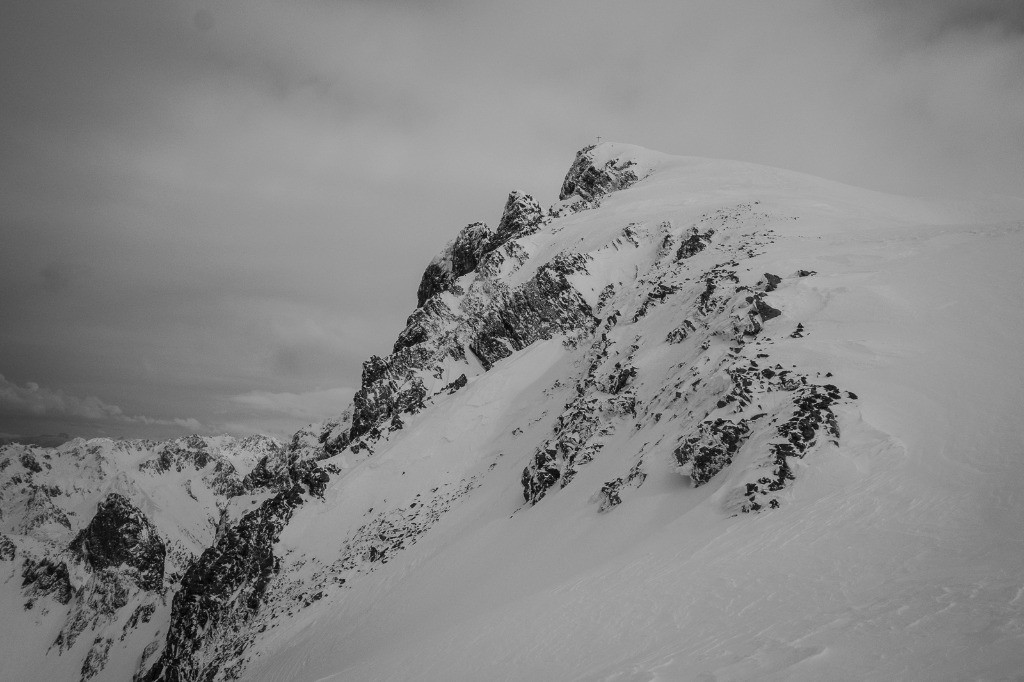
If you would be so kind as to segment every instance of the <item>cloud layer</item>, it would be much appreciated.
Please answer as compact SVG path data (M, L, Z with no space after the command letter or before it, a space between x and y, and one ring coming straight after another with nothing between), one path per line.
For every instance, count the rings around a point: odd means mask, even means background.
M7 423L17 423L20 419L25 422L51 426L56 430L67 424L86 422L102 429L115 425L120 428L153 430L170 428L174 432L196 432L206 430L205 426L193 418L161 419L138 415L127 415L120 406L109 404L94 396L78 397L59 389L55 390L43 387L34 382L27 382L23 387L13 383L0 374L0 417Z
M189 413L206 425L260 426L255 396L313 395L358 383L361 359L385 352L411 310L418 277L434 252L468 221L497 221L507 191L519 187L550 203L576 150L600 135L680 154L743 159L787 167L881 190L940 194L986 192L1024 195L1024 6L1015 0L914 0L843 3L836 0L653 0L639 4L605 0L518 3L226 0L108 1L96 3L11 2L0 29L0 210L0 320L0 371L23 386L29 381L167 422ZM310 411L283 400L274 420L308 418ZM113 413L104 413L112 431L124 426Z

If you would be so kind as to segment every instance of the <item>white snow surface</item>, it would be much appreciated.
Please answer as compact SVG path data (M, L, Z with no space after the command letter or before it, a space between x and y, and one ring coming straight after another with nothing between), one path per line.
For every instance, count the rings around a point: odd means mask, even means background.
M555 219L518 243L527 260L504 273L509 287L520 285L561 252L586 254L586 269L568 279L601 318L620 312L607 329L611 351L600 372L621 361L638 369L629 390L640 406L636 414L610 414L599 450L565 487L554 486L535 506L524 503L521 473L554 430L592 356L592 338L558 336L532 345L484 370L472 357L429 385L434 392L464 371L470 381L461 391L435 394L426 408L357 457L347 450L323 463L338 466L323 498L299 506L276 547L282 565L243 660L241 679L339 682L373 680L715 680L1020 680L1024 665L1024 395L1024 202L958 203L890 196L775 168L736 162L664 155L610 142L593 150L596 162L633 160L642 181L603 198L599 207ZM760 468L772 431L756 430L727 468L697 488L672 453L702 417L788 414L772 392L746 408L714 406L726 388L725 361L784 367L853 395L834 406L842 436L793 461L795 479L777 494L780 507L741 514L741 486ZM727 307L701 336L669 344L709 270L733 260L738 286L756 287L769 272L783 279L763 300L782 313L738 349L718 327L740 314ZM4 610L2 679L65 679L70 667L31 667L56 658L56 652L38 652L22 664L12 661L32 631L52 643L55 626L20 608L18 562L0 562ZM209 512L171 509L152 491L153 522L183 538ZM600 488L637 466L647 477L621 488L622 503L602 511ZM705 250L678 262L671 254L692 231L715 229ZM655 280L680 286L633 321ZM126 665L108 667L92 679L125 679ZM462 298L445 292L443 301L457 314ZM153 623L166 633L167 601Z

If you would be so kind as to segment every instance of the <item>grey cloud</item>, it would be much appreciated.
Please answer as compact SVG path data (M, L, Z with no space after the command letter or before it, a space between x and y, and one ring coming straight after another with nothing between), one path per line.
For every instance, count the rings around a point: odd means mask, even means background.
M289 414L262 412L232 396L309 394L319 386L354 386L365 356L386 352L412 307L417 280L431 255L468 221L497 221L508 190L518 187L550 203L576 150L600 135L676 153L759 161L884 190L941 193L992 191L1024 195L1024 149L1018 113L1024 109L1020 3L913 0L889 2L678 0L487 3L459 2L119 2L13 3L0 27L0 225L5 245L0 251L0 370L14 381L57 386L166 421L188 412L208 424L287 429Z
M871 3L873 10L888 17L901 20L905 26L916 26L919 34L931 40L940 40L951 31L969 31L994 28L1011 35L1019 36L1024 33L1024 4L1016 0L876 0Z
M133 416L125 414L121 407L107 403L94 396L80 397L65 392L59 389L55 390L44 387L34 382L28 382L22 387L8 380L0 373L0 414L40 417L67 417L121 424L139 424L147 426L174 426L197 431L204 428L202 424L193 418L160 419L138 415Z
M68 272L55 263L51 263L40 270L40 276L42 280L44 289L49 292L56 293L63 291L69 288L71 282L71 278Z

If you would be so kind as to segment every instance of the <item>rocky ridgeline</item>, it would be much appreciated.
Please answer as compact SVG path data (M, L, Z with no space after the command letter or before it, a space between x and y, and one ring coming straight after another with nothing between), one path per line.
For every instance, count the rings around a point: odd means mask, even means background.
M354 398L350 420L327 424L319 437L328 456L349 447L369 450L385 433L402 427L401 414L415 414L423 409L427 399L448 387L459 375L476 373L538 340L596 326L590 307L566 277L585 268L585 257L569 253L540 266L527 282L512 288L504 280L530 257L520 240L535 233L557 216L596 206L602 196L638 181L634 162L610 160L598 168L593 165L593 146L580 151L563 184L560 203L545 213L531 196L517 192L510 193L496 231L479 222L468 225L427 266L417 292L417 306L397 340L392 353L385 357L374 356L364 363L360 387Z
M613 192L626 188L643 178L638 172L643 172L633 160L608 159L603 164L595 162L596 145L591 145L579 151L561 186L559 197L561 204L552 208L552 214L560 217L564 214L597 207L603 197Z
M166 641L160 656L142 679L175 681L211 678L223 668L226 661L238 657L244 649L238 636L258 613L269 584L280 569L280 559L274 554L274 546L295 509L309 496L321 498L329 481L329 474L315 462L292 450L275 459L272 465L265 456L243 480L245 489L273 491L274 495L219 533L215 544L204 551L187 570L173 599Z
M437 395L454 393L468 383L467 375L478 373L536 341L564 333L592 333L599 323L587 301L571 286L568 277L586 270L587 257L566 253L539 267L523 284L511 288L505 280L529 259L528 247L521 240L541 230L553 217L597 206L602 196L639 180L634 163L611 160L593 168L592 147L581 151L565 181L560 204L545 213L531 196L512 191L495 231L480 223L469 224L427 266L417 292L417 307L388 357L373 356L363 364L361 383L350 408L340 418L297 433L284 457L263 459L240 481L242 491L258 487L279 492L218 536L218 541L189 568L175 597L166 645L144 679L167 680L236 677L255 628L273 627L274 616L315 602L317 592L277 574L279 563L272 550L280 530L303 498L300 490L316 496L327 482L327 473L312 462L343 452L369 457L378 441L403 428L403 417L426 409ZM415 543L458 500L474 489L474 481L465 481L450 491L435 489L416 498L404 512L381 512L357 530L336 562L321 569L325 578L337 585L387 562L391 555ZM628 411L628 391L605 408ZM590 406L579 405L579 419L585 419Z

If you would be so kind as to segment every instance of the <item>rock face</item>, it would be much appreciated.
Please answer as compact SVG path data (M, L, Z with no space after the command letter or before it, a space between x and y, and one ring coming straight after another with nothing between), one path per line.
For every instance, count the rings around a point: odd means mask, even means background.
M206 549L187 571L173 600L169 628L163 653L143 679L176 682L183 680L212 679L232 656L237 657L244 649L250 635L245 629L260 607L269 583L279 571L280 559L274 552L274 546L296 508L303 503L305 494L321 497L330 476L314 462L292 454L286 470L272 478L281 490L220 534L215 545Z
M562 184L559 196L559 200L578 202L577 209L596 206L602 197L615 191L623 189L637 182L640 178L635 170L636 163L630 160L621 161L611 159L601 164L595 163L595 144L584 148L578 152L575 159Z
M510 241L535 233L546 220L545 215L538 203L529 195L514 190L509 195L497 230L493 232L483 223L472 223L461 230L454 240L447 245L428 265L422 277L417 293L417 307L421 307L433 296L442 291L448 290L459 278L476 270L482 263L485 257Z
M688 473L695 486L703 485L732 462L733 457L745 441L750 431L746 421L732 422L719 418L712 421L707 421L700 424L695 434L686 438L674 452L677 461Z
M549 339L556 333L593 327L596 323L590 306L568 282L563 272L555 265L542 267L534 278L502 300L500 305L491 306L481 321L469 348L485 368L490 368L496 362L540 339Z
M536 232L544 221L545 216L539 204L529 195L514 191L509 194L500 222L489 246L489 251L493 251L510 240L530 235Z
M74 594L74 590L71 584L67 565L63 562L58 563L46 558L37 561L30 559L26 560L22 572L22 587L29 588L32 596L48 595L61 604L68 604Z
M124 497L111 492L99 505L96 514L85 529L81 531L71 544L70 549L95 570L126 566L137 571L139 587L153 591L160 590L163 582L166 548L152 524L140 510Z
M229 654L238 654L239 640L233 635L241 630L258 608L268 584L279 568L279 561L272 549L296 506L301 504L300 488L293 488L268 500L221 536L216 545L206 550L186 573L173 601L170 624L163 653L143 680L174 682L189 680L214 679Z
M485 254L492 250L492 240L494 236L486 224L477 222L468 225L460 231L454 240L447 245L443 251L431 261L424 273L417 292L417 307L423 306L426 301L436 294L449 288L458 278L475 270Z

